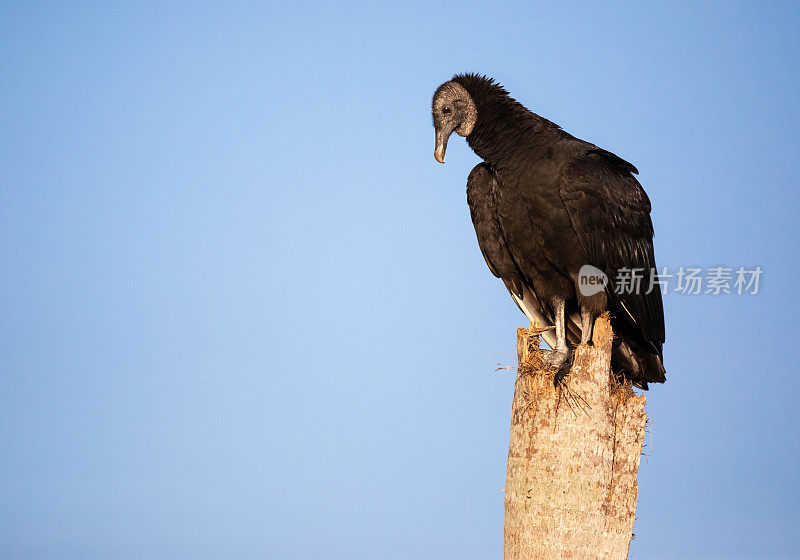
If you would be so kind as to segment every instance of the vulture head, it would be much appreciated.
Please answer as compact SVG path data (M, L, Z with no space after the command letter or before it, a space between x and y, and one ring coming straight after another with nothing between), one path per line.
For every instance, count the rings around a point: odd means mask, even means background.
M463 86L454 81L448 81L440 86L436 91L433 98L432 107L433 122L435 129L435 150L434 157L440 163L444 163L444 159L449 136L454 130L463 137L468 136L474 128L477 118L476 106L471 96Z

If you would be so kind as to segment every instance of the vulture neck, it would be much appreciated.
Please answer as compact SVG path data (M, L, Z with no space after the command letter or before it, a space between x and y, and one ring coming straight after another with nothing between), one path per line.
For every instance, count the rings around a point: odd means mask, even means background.
M553 146L564 133L557 125L530 111L515 100L504 94L487 95L477 103L478 118L472 132L467 138L467 142L476 154L490 164L499 167L514 166L514 162L525 163L553 156Z

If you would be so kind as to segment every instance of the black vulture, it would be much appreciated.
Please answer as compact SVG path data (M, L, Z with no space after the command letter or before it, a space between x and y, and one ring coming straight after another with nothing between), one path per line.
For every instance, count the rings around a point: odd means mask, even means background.
M662 347L665 340L663 309L654 256L650 200L635 177L636 167L614 154L569 134L552 122L528 110L491 78L475 74L459 74L440 86L434 94L432 108L435 131L435 159L443 164L449 135L455 130L482 160L470 173L467 183L467 198L480 248L492 273L502 280L516 303L531 321L555 328L542 334L551 349L545 359L557 370L556 381L568 371L571 348L580 343L590 344L594 319L609 310L615 335L612 357L612 370L645 390L650 382L665 382ZM595 288L585 285L587 275L603 281Z

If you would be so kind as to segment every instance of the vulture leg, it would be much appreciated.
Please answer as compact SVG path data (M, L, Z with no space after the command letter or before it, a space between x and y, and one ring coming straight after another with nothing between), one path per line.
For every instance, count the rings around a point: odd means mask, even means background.
M546 363L556 370L554 379L557 385L568 372L570 352L567 343L565 320L565 301L557 298L554 302L556 345L554 349L545 354L544 358Z
M593 345L592 339L595 316L588 308L588 306L582 306L581 311L581 344Z

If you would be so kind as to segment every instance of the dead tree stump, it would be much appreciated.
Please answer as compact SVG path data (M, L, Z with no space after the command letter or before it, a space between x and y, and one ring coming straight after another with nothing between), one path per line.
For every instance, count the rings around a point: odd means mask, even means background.
M566 558L574 560L625 560L632 536L638 488L636 480L645 433L645 397L635 395L629 386L617 384L610 373L612 331L608 318L603 316L595 322L593 346L581 345L576 349L574 363L563 387L554 388L552 373L542 366L537 328L518 329L517 342L519 364L513 402L505 496L504 560L552 560Z

